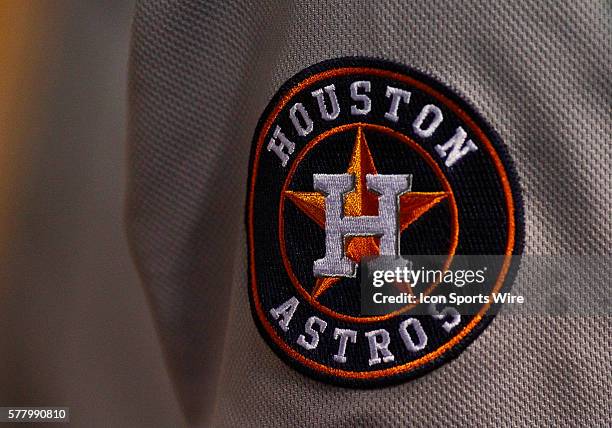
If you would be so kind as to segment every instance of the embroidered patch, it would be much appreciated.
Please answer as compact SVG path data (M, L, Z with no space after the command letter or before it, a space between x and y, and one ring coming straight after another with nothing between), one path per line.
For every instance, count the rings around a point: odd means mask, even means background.
M367 257L418 254L445 255L447 266L457 254L482 254L507 256L496 272L489 293L509 288L514 270L509 256L522 252L523 222L519 188L512 165L499 138L470 105L443 84L420 72L386 61L361 58L346 58L327 61L305 69L282 86L262 116L254 136L250 164L246 213L249 266L249 293L253 315L262 336L280 357L305 374L339 385L365 387L394 383L419 376L454 358L483 331L493 317L491 302L479 303L478 310L466 316L448 307L435 306L431 314L412 314L408 307L382 315L363 315L360 303L360 266Z

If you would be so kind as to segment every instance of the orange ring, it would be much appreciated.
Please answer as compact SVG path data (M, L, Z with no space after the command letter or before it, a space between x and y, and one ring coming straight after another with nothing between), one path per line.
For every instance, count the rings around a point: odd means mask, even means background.
M377 322L392 318L411 309L417 304L409 305L385 315L363 317L351 316L334 311L315 300L311 299L309 294L303 287L294 273L286 253L286 247L284 233L284 212L285 193L296 170L299 163L312 148L329 136L358 127L369 128L395 137L408 145L424 158L442 184L449 198L451 214L451 242L449 247L448 256L443 266L443 270L448 269L454 255L458 242L459 227L457 206L451 186L438 165L424 149L407 136L384 126L365 123L356 122L333 128L319 135L308 143L300 152L294 161L288 173L281 191L278 220L281 255L285 268L293 284L301 295L314 307L329 316L345 321L359 323ZM423 293L428 294L434 289L437 284L432 284Z
M354 74L367 74L396 80L415 87L434 97L461 118L482 143L491 157L498 172L504 193L508 218L507 230L508 236L504 262L491 294L501 289L505 277L509 269L515 241L515 209L509 179L504 167L493 145L486 135L462 108L443 94L420 81L400 73L368 67L344 67L319 73L307 78L290 90L281 98L264 123L258 136L250 185L247 211L248 215L248 237L251 283L251 290L256 311L261 324L275 344L293 359L310 368L320 372L350 379L374 379L405 372L426 364L442 355L454 347L478 325L492 303L492 298L458 334L442 346L420 358L398 366L379 370L358 372L332 368L308 359L287 345L267 320L257 293L257 280L255 270L254 235L253 217L254 193L260 155L265 138L278 114L292 97L303 89L323 79Z

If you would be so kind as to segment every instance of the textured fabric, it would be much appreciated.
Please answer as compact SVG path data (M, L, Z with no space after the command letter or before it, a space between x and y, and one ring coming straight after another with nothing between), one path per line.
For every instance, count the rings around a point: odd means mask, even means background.
M248 158L254 127L268 100L285 80L308 65L333 57L359 55L395 60L434 75L470 100L504 139L514 160L524 188L527 254L580 255L609 253L612 243L612 175L610 171L612 123L612 36L610 2L456 2L452 1L319 3L251 2L140 2L134 22L130 90L130 191L128 197L128 229L134 255L149 297L169 366L184 410L193 425L243 426L429 426L443 424L489 426L562 425L607 426L612 418L610 317L555 317L545 316L499 317L457 360L420 379L393 387L371 390L353 390L334 387L309 379L285 365L262 340L251 318L247 295L246 246L243 222ZM517 284L545 288L550 283L540 271L520 271Z

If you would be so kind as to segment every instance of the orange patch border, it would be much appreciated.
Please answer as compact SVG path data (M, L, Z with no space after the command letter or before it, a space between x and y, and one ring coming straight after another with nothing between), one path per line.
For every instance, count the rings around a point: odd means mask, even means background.
M318 372L347 379L378 379L407 372L425 365L442 356L462 341L483 319L492 304L491 298L464 328L446 343L433 351L413 361L389 368L371 371L351 371L329 367L306 358L286 344L268 321L261 305L257 291L257 279L255 269L254 229L253 222L254 193L261 150L271 126L280 112L294 95L306 88L324 79L354 74L360 74L393 79L417 88L435 98L460 117L483 145L491 157L499 175L506 202L508 224L507 225L508 238L505 254L505 259L491 294L495 293L501 289L510 267L511 259L515 244L515 207L513 195L508 175L498 153L488 137L467 113L455 102L437 90L414 78L398 72L365 66L361 67L341 67L317 73L307 78L289 90L277 103L259 131L251 173L247 209L247 226L249 257L249 271L251 292L257 315L261 324L275 344L291 358L309 368Z

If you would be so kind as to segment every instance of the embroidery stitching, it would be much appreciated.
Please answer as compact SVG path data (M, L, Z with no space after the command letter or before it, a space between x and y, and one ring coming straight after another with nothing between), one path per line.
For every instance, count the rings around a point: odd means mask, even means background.
M509 255L521 252L523 232L519 191L512 167L497 136L462 99L426 75L389 62L349 57L314 65L286 83L265 112L255 134L247 204L247 228L249 239L249 291L255 320L263 336L283 359L307 375L346 386L367 387L409 379L423 374L458 355L489 323L488 304L475 316L464 318L453 307L431 308L431 315L400 317L404 310L383 316L358 316L348 303L351 290L345 281L357 281L357 267L362 257L374 254L399 255L414 226L444 219L449 235L419 242L434 248L437 241L447 244L448 265L459 242L459 222L471 233L483 233L483 228L470 223L469 217L455 215L469 205L463 198L478 197L478 190L466 188L460 174L466 161L471 168L487 168L479 176L505 207L505 216L496 218L500 210L491 210L490 221L506 224L504 245L489 243L494 252ZM493 291L509 286L511 267L508 260L502 265ZM343 172L337 160L349 155L348 170ZM461 199L456 201L451 187L462 186ZM400 165L409 160L418 173ZM269 238L273 230L279 242L273 246ZM265 284L257 280L267 268ZM262 140L269 155L262 159ZM425 183L435 189L422 192ZM267 177L258 181L258 170ZM262 182L276 184L260 188ZM384 172L376 171L382 161ZM257 260L267 260L268 267Z

